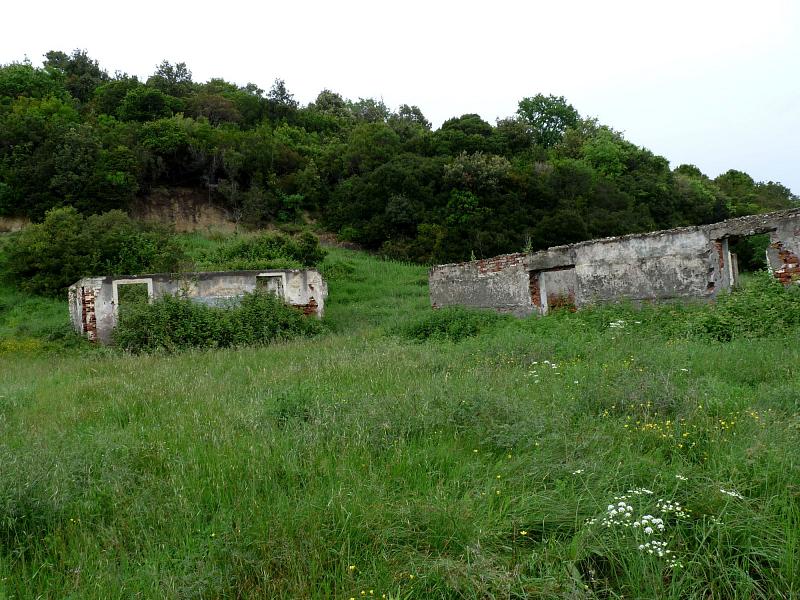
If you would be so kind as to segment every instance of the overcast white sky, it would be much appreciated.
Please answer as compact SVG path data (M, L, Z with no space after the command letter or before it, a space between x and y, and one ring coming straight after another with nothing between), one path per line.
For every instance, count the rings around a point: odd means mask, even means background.
M109 72L120 70L146 78L163 59L186 62L199 82L217 76L241 84L251 81L266 89L280 76L302 104L313 100L321 89L329 88L349 98L381 97L391 109L403 103L417 104L435 125L452 116L475 112L491 122L514 113L519 99L539 93L563 95L584 115L625 132L627 139L667 157L673 166L692 162L712 177L733 167L747 172L758 181L780 181L800 194L800 0L658 0L440 1L296 1L274 2L142 0L122 3L111 0L44 1L4 3L0 25L0 64L29 57L37 66L48 49L85 49Z

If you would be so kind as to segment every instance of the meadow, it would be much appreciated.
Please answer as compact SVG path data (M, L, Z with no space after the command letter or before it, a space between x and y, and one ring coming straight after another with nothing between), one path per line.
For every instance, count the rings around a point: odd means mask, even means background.
M522 320L429 309L426 268L333 248L322 265L330 290L322 335L262 347L132 355L86 343L69 335L65 302L26 295L0 285L0 598L366 598L604 598L792 598L800 596L800 306L796 290L783 292L754 277L751 288L715 305L613 306ZM214 243L197 237L186 240L191 247Z

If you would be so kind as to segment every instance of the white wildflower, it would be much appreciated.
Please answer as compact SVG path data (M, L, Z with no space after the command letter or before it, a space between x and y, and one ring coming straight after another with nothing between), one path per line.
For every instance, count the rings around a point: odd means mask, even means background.
M735 491L731 491L720 488L720 492L721 492L729 496L739 499L744 499L744 496L743 496L739 493Z

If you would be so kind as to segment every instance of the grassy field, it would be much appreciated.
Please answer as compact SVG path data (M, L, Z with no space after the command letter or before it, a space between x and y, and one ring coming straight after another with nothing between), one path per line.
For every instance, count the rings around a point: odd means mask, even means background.
M87 345L65 334L66 302L22 296L8 286L0 287L0 598L648 598L800 598L800 326L780 323L780 306L797 307L780 298L764 309L755 293L738 303L744 325L728 323L735 310L720 314L710 307L672 305L638 310L622 306L522 320L487 321L483 331L456 342L438 338L418 343L401 334L429 316L426 269L334 249L322 267L329 279L326 334L262 348L132 356ZM458 321L464 315L444 313L439 322Z

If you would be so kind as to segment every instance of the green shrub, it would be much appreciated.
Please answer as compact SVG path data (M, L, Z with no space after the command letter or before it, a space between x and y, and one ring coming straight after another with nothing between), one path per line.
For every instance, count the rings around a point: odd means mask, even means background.
M716 303L700 314L695 330L703 337L707 337L721 341L728 341L737 338L761 337L781 332L789 328L800 325L800 288L796 285L785 287L767 272L761 272L748 277L742 288L718 296Z
M298 310L286 304L274 295L264 292L255 292L243 296L239 302L226 307L214 307L197 303L186 297L165 296L149 304L133 304L121 310L118 325L114 332L114 340L120 347L133 352L140 352L161 349L172 351L188 348L218 348L267 344L274 341L315 334L322 330L318 319L306 317Z
M492 329L503 321L507 321L509 317L486 310L469 309L462 307L446 307L431 312L418 319L397 327L394 332L408 339L421 342L427 340L448 341L457 342L466 338L475 336L482 332Z
M322 261L327 253L320 247L318 239L312 233L304 232L295 238L279 233L264 233L256 235L238 237L219 247L204 254L197 260L198 270L246 270L270 268L296 268L313 267Z
M55 296L63 293L64 289L85 275L114 275L172 271L177 270L184 256L168 230L135 223L124 212L116 210L101 214L84 217L73 206L49 210L43 223L31 225L15 235L13 242L6 248L7 262L6 268L11 279L22 289L29 292Z

